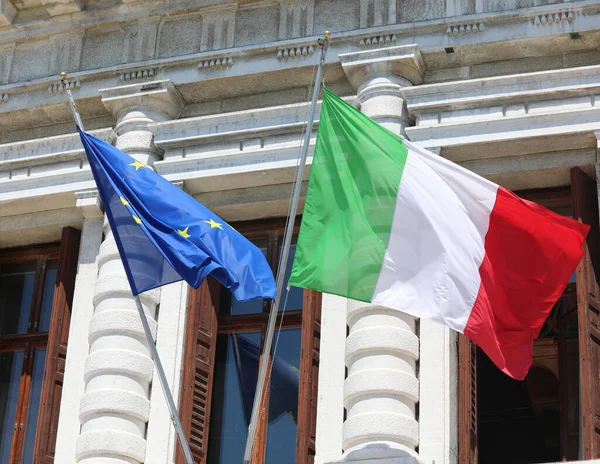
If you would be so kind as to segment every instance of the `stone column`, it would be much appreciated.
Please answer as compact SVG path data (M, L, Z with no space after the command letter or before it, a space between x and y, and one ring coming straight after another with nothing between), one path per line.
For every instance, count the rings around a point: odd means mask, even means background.
M94 313L89 328L90 346L84 369L85 393L80 404L81 431L77 440L76 453L77 462L89 464L112 463L141 463L146 461L146 431L150 407L149 395L154 366L137 310L112 233L105 218L104 227L105 238L100 248L98 260L98 278L93 293ZM147 124L177 117L182 109L182 99L170 81L158 81L147 84L138 84L101 90L102 102L118 118L115 130L117 137L116 146L142 163L152 165L159 157L159 151L153 143L153 135ZM157 333L157 323L154 318L161 290L153 290L140 295L153 335Z
M89 348L89 343L87 333L94 310L92 299L93 292L98 272L97 259L102 238L103 214L96 189L75 191L77 209L83 214L83 220L77 274L74 291L65 370L55 451L55 462L61 462L70 463L75 462L76 448L74 437L78 436L80 430L79 413L80 401L84 394L84 364Z
M349 332L345 347L345 356L348 374L344 384L344 401L347 417L343 427L343 461L350 462L354 461L392 464L420 462L419 457L415 450L419 443L419 426L416 414L416 406L419 396L419 382L417 376L417 361L419 354L419 342L416 319L395 309L348 300L347 321ZM420 53L416 45L377 49L340 55L342 65L351 83L357 91L362 111L395 133L402 134L409 121L401 91L402 87L421 83L424 67Z

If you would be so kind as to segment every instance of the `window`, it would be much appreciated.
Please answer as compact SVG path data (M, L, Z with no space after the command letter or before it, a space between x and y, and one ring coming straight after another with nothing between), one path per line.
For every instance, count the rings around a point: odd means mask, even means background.
M69 323L79 244L79 232L71 227L63 230L61 244L14 250L0 250L0 464L27 463L53 463L55 442Z
M600 311L598 281L600 274L600 238L596 182L579 169L571 170L571 188L541 193L527 193L522 196L545 205L561 214L570 215L592 226L585 243L585 254L573 277L553 309L533 346L533 364L524 381L516 381L501 373L480 349L463 336L459 337L459 444L460 462L470 463L481 462L489 463L498 462L527 463L600 458Z
M199 289L190 291L180 414L196 462L211 464L242 462L256 384L261 348L264 341L271 301L253 300L242 304L210 277ZM270 385L263 393L266 412L260 416L252 463L261 464L312 463L315 451L316 396L319 356L320 322L320 293L293 288L282 297L281 311L286 297L287 303L284 317L278 316L277 327L282 326L278 341L276 330L273 346L277 345ZM261 249L275 273L280 256L285 225L279 220L235 226ZM289 277L295 249L292 245L286 269ZM185 462L178 448L177 462Z

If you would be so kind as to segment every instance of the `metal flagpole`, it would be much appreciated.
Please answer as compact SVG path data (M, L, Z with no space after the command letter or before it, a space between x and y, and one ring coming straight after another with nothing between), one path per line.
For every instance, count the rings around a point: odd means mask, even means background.
M285 269L289 254L302 182L303 173L306 161L318 97L321 85L324 61L329 43L330 32L326 31L323 39L319 39L320 56L308 119L302 147L301 156L294 187L284 240L277 277L276 297L271 306L264 348L259 371L251 418L249 426L243 464L251 463L258 419L267 375L267 371L277 315L285 279Z
M176 429L186 460L188 464L194 464L189 445L185 437L179 417L167 380L146 316L138 294L135 297L136 304L144 330L145 334L159 377L162 389L170 411L171 419ZM79 128L83 131L85 130L78 112L71 92L68 87L67 74L62 71L60 78L63 89L67 94L72 112L75 120Z

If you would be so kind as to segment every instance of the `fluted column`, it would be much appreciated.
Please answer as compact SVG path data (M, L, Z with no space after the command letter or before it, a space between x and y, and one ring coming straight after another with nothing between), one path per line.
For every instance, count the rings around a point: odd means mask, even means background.
M154 365L144 333L112 232L105 217L104 226L104 239L101 245L98 260L98 277L93 294L94 312L89 329L90 347L84 370L85 392L80 404L81 431L77 441L77 462L88 464L141 463L146 461L146 431L150 408L149 396ZM116 146L142 163L151 165L159 156L159 150L153 145L153 136L147 124L179 116L183 102L170 81L158 81L150 86L139 84L101 90L103 104L118 118L115 130L117 135ZM159 288L139 295L152 332L156 338L157 324L154 318L160 295Z
M384 459L386 464L420 462L415 449L419 443L419 426L416 414L416 406L419 399L419 382L417 376L417 362L419 355L419 342L415 318L401 312L380 306L348 300L347 312L348 336L346 340L345 357L348 373L344 386L344 405L348 413L343 428L343 461L377 462ZM357 92L362 111L395 133L402 134L409 121L401 91L402 87L421 83L424 66L418 48L412 45L378 49L340 55L342 65Z

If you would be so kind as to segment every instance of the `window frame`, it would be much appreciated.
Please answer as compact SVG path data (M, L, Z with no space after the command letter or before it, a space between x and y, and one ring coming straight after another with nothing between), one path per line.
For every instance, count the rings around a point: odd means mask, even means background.
M21 463L24 439L27 428L27 417L31 392L31 380L35 350L45 348L46 352L35 436L33 447L33 458L37 464L50 464L54 462L54 457L67 346L70 323L70 316L76 278L81 232L73 227L64 227L59 241L55 243L0 250L0 265L36 262L36 273L31 304L30 319L27 333L21 334L0 335L0 352L14 352L16 347L21 346L25 347L23 364L19 388L19 397L15 419L14 430L19 430L13 435L9 463ZM57 260L57 271L52 301L48 332L38 332L46 277L47 261Z
M59 243L34 247L4 250L0 251L0 266L32 263L36 263L36 267L27 333L21 334L0 335L0 352L11 352L24 351L24 357L19 386L19 391L15 417L9 463L20 462L23 449L24 434L27 428L27 416L29 408L29 401L31 390L31 378L33 367L33 360L35 349L48 348L49 332L38 332L47 266L47 261L58 260L59 254Z
M261 332L261 351L264 344L271 302L266 299L261 313L232 315L217 313L229 303L230 291L209 277L198 290L191 289L189 293L188 316L188 328L186 335L180 406L180 415L188 441L192 434L192 408L198 413L198 404L193 401L194 392L193 383L198 380L193 365L199 363L198 353L202 353L213 372L216 353L217 336L230 333ZM281 312L277 315L276 327L284 329L298 328L302 330L301 340L300 375L296 447L296 454L300 453L311 462L310 457L314 455L314 436L316 425L316 414L311 414L311 408L316 405L316 396L317 379L313 379L318 368L318 347L320 336L321 293L304 289L303 296L303 306L301 310L286 310L283 319ZM285 228L285 222L279 218L235 224L235 228L249 240L267 240L267 261L276 275ZM195 459L205 464L208 454L207 446L210 423L210 404L212 400L212 385L214 377L212 372L207 375L211 378L205 396L204 413L207 417L202 425L203 438L195 434L191 442ZM253 463L264 464L266 453L266 433L268 414L262 414L257 429L257 438L253 453ZM181 447L177 444L176 463L185 463ZM211 338L210 346L200 347L199 337ZM263 392L263 404L268 404L268 384ZM299 230L298 224L293 231L295 236ZM261 353L260 360L265 356Z

